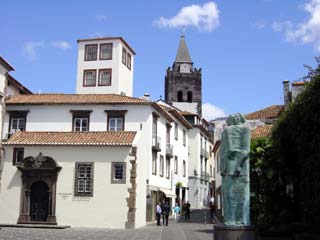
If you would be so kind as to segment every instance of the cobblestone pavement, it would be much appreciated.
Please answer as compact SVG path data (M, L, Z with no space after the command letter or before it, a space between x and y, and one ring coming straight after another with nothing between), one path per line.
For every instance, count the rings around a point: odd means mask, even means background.
M9 228L3 227L0 231L0 240L79 240L145 240L209 240L213 240L213 224L208 223L204 224L204 211L209 218L207 210L196 210L191 213L191 220L186 222L183 218L183 215L179 221L170 221L168 226L157 226L153 224L134 230L120 230L110 229L88 228L51 229L20 228Z

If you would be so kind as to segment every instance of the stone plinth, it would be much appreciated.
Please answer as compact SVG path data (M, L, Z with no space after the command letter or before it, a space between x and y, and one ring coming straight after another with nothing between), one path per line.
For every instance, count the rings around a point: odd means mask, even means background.
M214 225L214 240L255 240L255 227L253 226L237 226L219 225Z

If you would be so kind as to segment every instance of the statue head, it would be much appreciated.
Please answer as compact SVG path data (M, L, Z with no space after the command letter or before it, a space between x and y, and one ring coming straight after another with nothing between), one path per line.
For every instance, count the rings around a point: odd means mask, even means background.
M237 125L244 124L246 121L244 117L241 113L237 113L233 115L229 115L226 121L228 126L235 125Z

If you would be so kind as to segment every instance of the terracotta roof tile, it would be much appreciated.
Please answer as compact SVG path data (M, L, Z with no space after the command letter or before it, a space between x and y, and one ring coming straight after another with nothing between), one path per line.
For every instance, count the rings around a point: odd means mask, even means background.
M125 96L120 95L116 94L33 94L31 95L18 95L7 98L6 103L8 105L50 105L59 104L57 105L64 104L75 104L73 105L79 104L83 105L84 104L149 104L151 102L143 99Z
M187 111L182 111L181 114L184 115L196 115L196 116L199 114L189 112Z
M246 115L245 116L247 120L262 119L271 119L278 118L284 109L284 105L273 105L271 106L258 111L250 113Z
M256 139L262 137L270 137L272 132L272 129L273 125L261 125L263 126L258 126L258 127L252 130L251 131L251 139Z
M129 131L122 131L112 132L108 131L94 132L37 132L19 131L14 134L9 140L2 143L5 145L44 145L67 146L127 146L131 146L137 132Z

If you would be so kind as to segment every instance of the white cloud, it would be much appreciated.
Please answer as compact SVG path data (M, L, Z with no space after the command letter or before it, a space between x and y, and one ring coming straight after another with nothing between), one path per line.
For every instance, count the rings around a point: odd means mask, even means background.
M254 23L253 24L252 22L251 27L255 29L260 30L264 28L265 28L266 25L264 21L259 21Z
M216 106L209 103L206 103L202 105L202 113L204 118L210 121L211 120L213 120L219 117L226 117L227 115L224 111L224 110Z
M29 41L25 43L24 44L23 49L23 53L26 58L31 61L35 61L37 58L37 51L39 48L43 48L45 45L43 41Z
M303 7L305 11L309 13L308 19L305 21L294 25L291 21L281 22L275 22L273 25L273 29L276 31L281 31L285 33L286 41L290 42L294 42L304 44L313 44L316 49L320 52L320 0L309 0Z
M96 20L101 21L105 21L109 18L105 15L103 14L97 14L96 16Z
M177 15L171 18L159 17L161 18L153 22L154 25L162 28L182 28L190 26L193 26L197 28L201 31L212 32L219 24L219 11L217 6L215 2L208 2L202 5L193 5L187 6L182 8Z
M62 41L58 41L52 42L52 46L59 49L63 50L67 50L72 48L70 44L68 42L61 40Z

